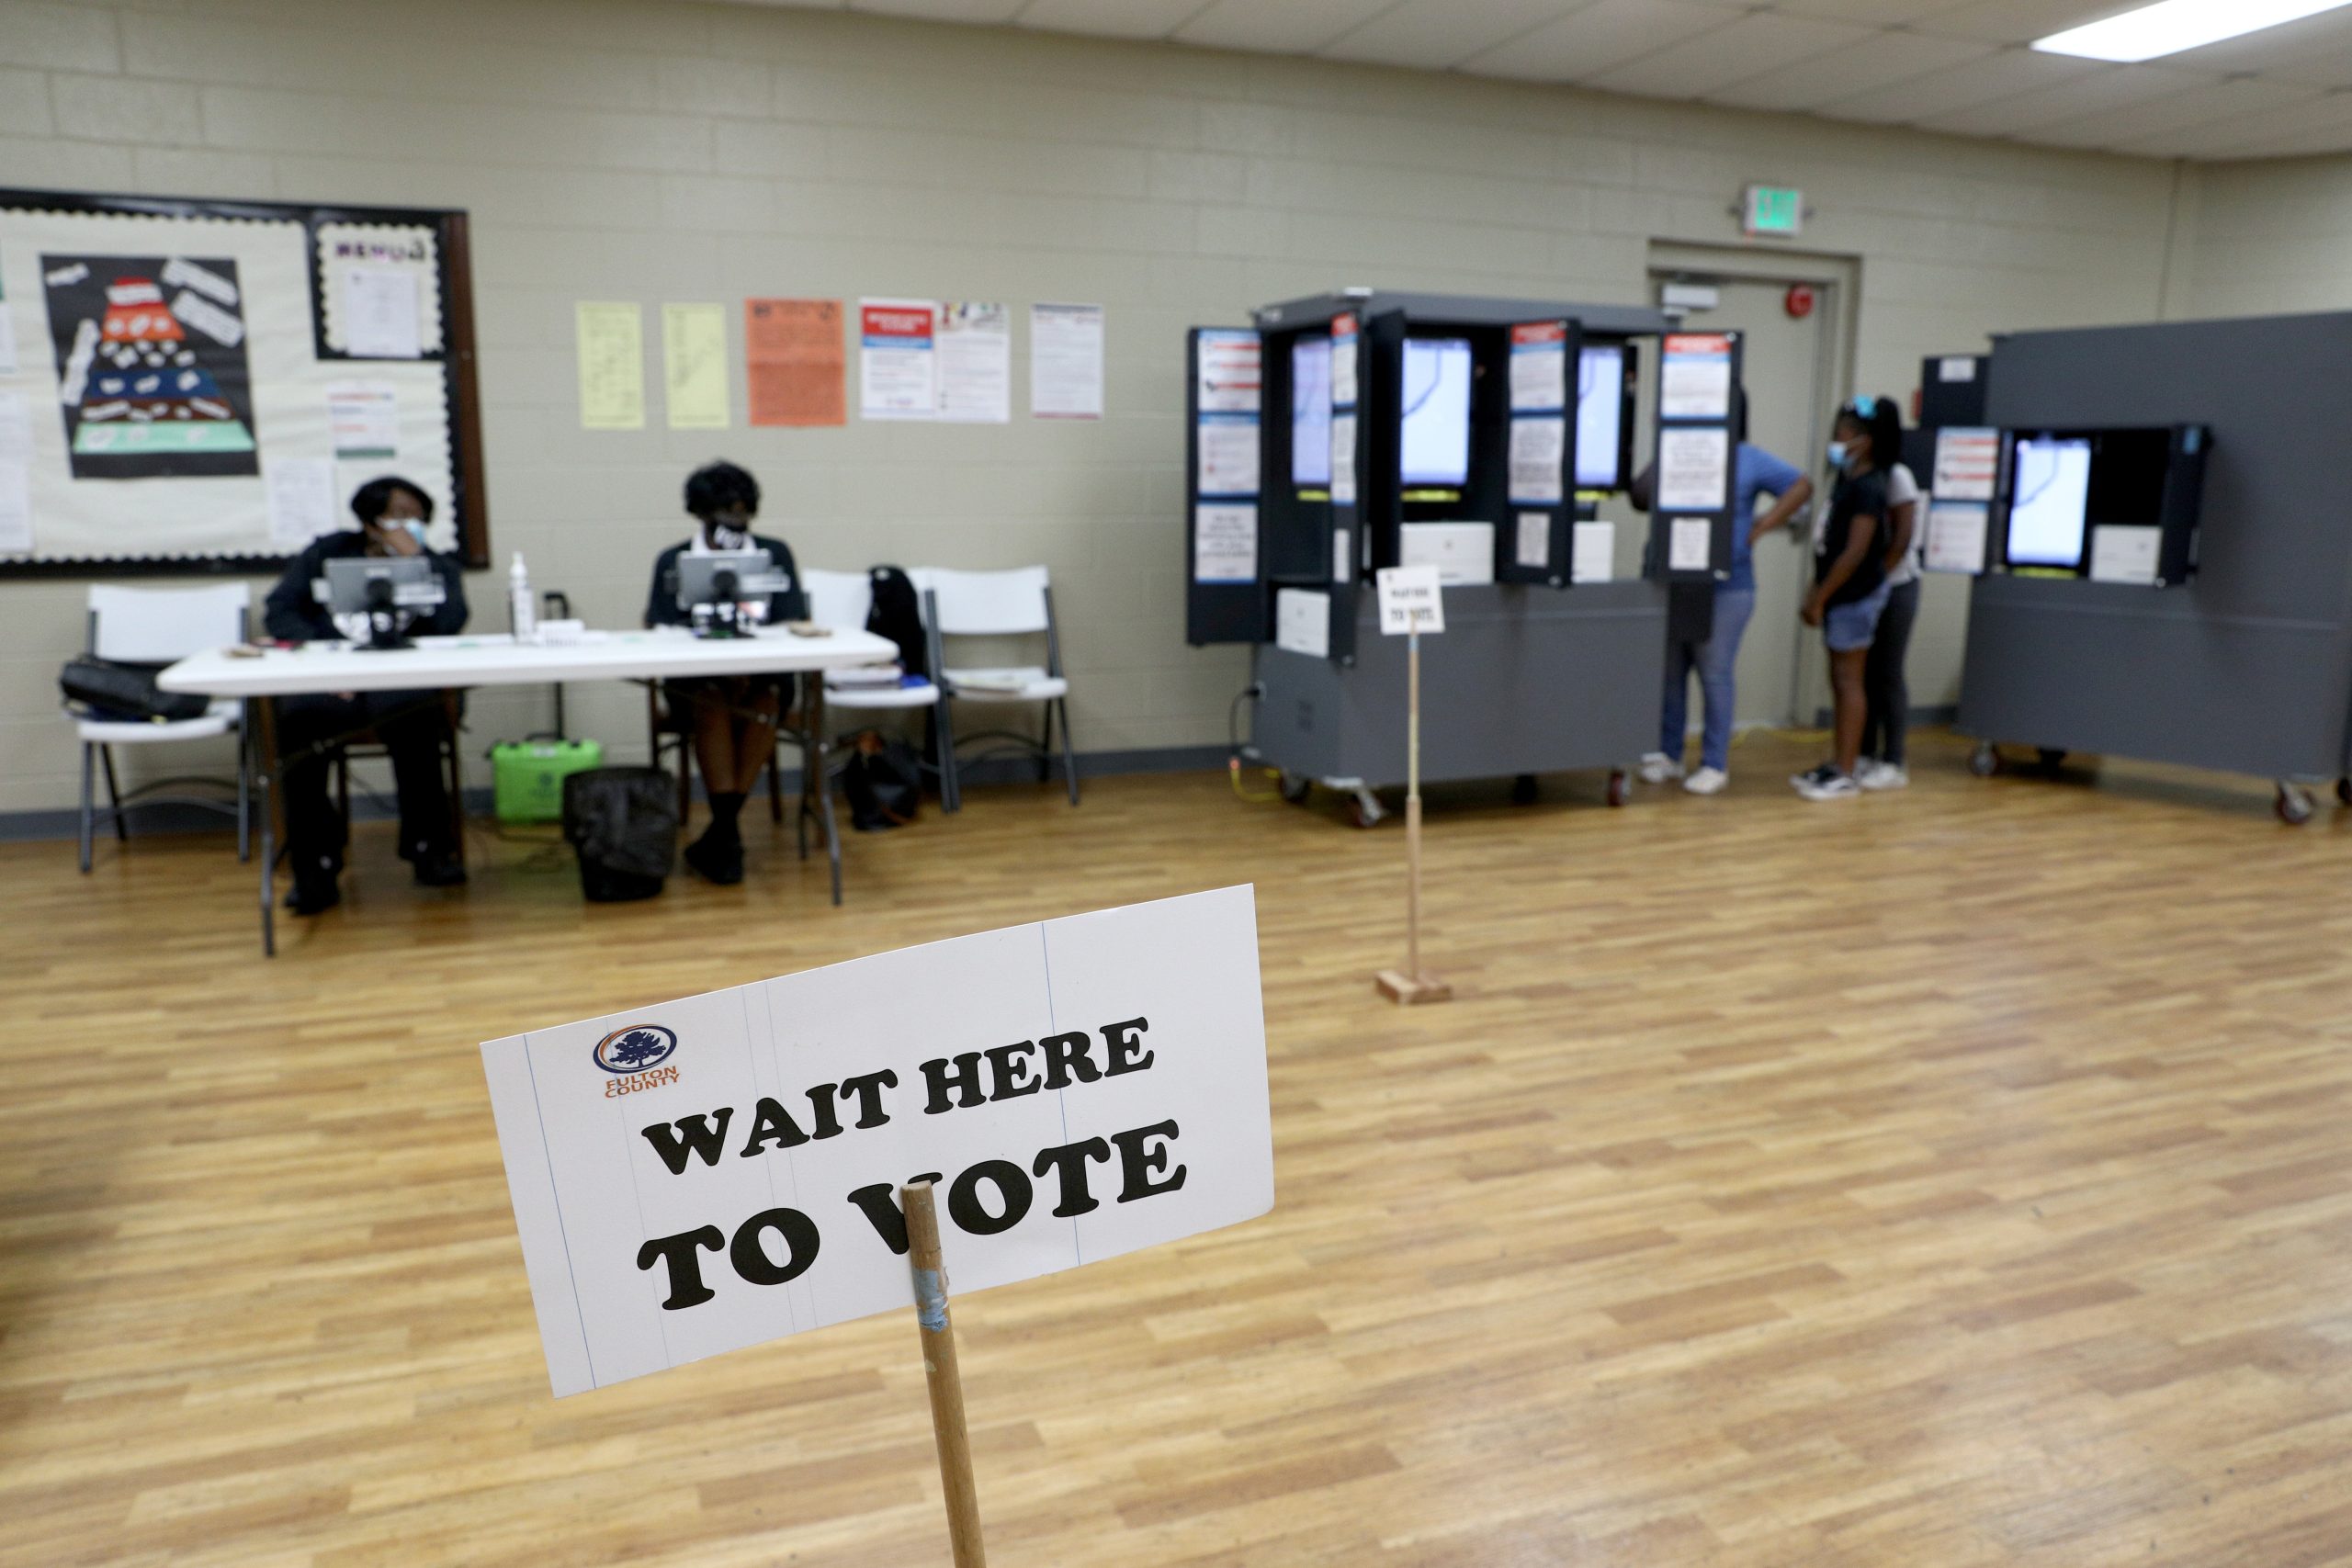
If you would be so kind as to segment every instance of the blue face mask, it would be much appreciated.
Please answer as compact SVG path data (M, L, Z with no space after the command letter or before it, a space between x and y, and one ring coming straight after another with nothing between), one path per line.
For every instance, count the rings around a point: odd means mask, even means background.
M402 525L413 540L421 548L426 543L426 525L419 521L412 519L402 521Z
M1848 443L1832 439L1826 446L1826 457L1830 467L1842 471L1847 465L1849 455Z

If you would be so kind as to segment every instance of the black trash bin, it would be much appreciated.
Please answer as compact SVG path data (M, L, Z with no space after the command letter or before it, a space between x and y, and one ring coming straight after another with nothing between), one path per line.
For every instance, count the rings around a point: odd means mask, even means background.
M675 857L678 829L674 781L662 771L647 767L607 767L579 772L565 777L563 791L563 835L577 852L583 896L592 902L625 901L654 897L661 892Z

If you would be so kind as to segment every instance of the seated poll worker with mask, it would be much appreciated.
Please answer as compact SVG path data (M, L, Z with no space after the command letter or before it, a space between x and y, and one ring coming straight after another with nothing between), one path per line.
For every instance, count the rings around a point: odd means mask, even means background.
M442 772L440 748L450 737L444 695L436 689L293 695L276 699L279 774L294 885L286 906L298 914L316 914L337 904L347 825L329 795L330 769L342 742L370 729L389 750L397 786L401 856L412 863L416 882L428 886L454 886L466 881ZM429 560L444 592L443 603L430 610L399 611L406 635L451 635L461 631L469 615L458 560L429 549L424 541L435 506L421 488L400 478L382 478L360 487L350 502L360 527L316 537L290 564L266 601L265 624L268 637L293 643L366 638L366 615L337 615L315 596L313 581L327 576L327 560L354 557L423 558Z
M743 804L773 754L779 716L788 705L790 675L756 674L672 680L665 683L673 716L692 740L712 817L707 829L684 852L686 864L715 885L740 884L744 869L739 818ZM776 626L806 616L806 601L791 552L781 540L750 532L760 505L760 487L749 471L722 460L707 465L690 475L684 486L684 510L697 521L695 535L657 557L645 618L646 626L696 626L707 627L718 606L682 603L683 559L745 549L765 551L771 577L784 585L750 602L724 607L724 617Z

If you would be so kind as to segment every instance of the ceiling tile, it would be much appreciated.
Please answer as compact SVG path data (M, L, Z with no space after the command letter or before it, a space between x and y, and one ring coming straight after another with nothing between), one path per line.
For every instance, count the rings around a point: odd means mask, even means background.
M1951 12L1971 4L1974 0L1781 0L1769 7L1776 13L1891 28L1917 24L1939 13Z
M2307 73L2315 61L2339 72L2352 60L2352 8L2342 8L2233 38L2173 57L2184 64L2230 74L2257 73L2285 80L2312 80ZM2325 81L2324 85L2345 85L2337 81Z
M2316 88L2242 79L2195 88L2081 119L2057 122L2039 129L2036 139L2061 145L2089 145L2110 148L2144 139L2180 133L2205 125L2315 101L2324 96Z
M2098 68L2091 62L2006 49L1984 58L1849 97L1829 99L1816 111L1830 117L1894 123L1911 123L2083 76Z
M1023 0L849 0L848 8L862 13L971 24L1002 24L1010 21L1022 7Z
M1918 30L2002 44L2024 44L2066 28L2132 8L2127 0L1975 0L1972 3L1939 12L1918 23Z
M1404 0L1350 31L1319 52L1331 58L1408 66L1451 67L1584 6L1585 0Z
M2120 143L2119 150L2157 155L2174 155L2169 148L2192 140L2203 150L2195 155L2212 157L2251 157L2352 149L2352 94L2332 94L2291 105L2253 112L2193 128L2195 133L2167 132Z
M1017 26L1043 30L1136 39L1161 39L1203 9L1207 0L1119 0L1109 5L1102 0L1029 0L1012 17Z
M2047 86L1982 102L1915 121L1924 128L1961 134L2002 137L2020 135L2037 127L2121 108L2215 83L2213 78L2185 75L2145 65L2094 64L2088 73Z
M1318 51L1393 4L1395 0L1215 0L1177 28L1171 36L1179 41L1205 46L1277 53L1302 53Z
M1697 97L1764 72L1839 50L1869 37L1867 30L1850 25L1752 13L1585 80L1589 85L1610 90L1680 98Z
M1726 23L1723 9L1678 0L1599 0L1591 5L1498 48L1483 52L1464 62L1463 68L1487 74L1557 81L1580 80Z
M1966 40L1940 39L1907 32L1875 33L1847 48L1826 52L1735 84L1708 96L1712 103L1761 109L1808 112L1826 102L1909 81L1930 73L1991 56L1994 46Z

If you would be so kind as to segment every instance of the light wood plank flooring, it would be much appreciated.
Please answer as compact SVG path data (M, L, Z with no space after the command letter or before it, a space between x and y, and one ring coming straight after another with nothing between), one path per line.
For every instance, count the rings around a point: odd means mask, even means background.
M220 838L136 840L77 876L70 844L0 845L8 1072L0 1117L0 1563L314 1567L645 1563L879 1568L946 1562L920 1366L907 1314L845 1325L556 1404L548 1397L475 1048L481 1038L968 931L1249 879L1259 886L1278 1157L1278 1209L1251 1225L958 1302L982 1504L998 1564L1139 1568L2143 1564L2299 1568L2352 1561L2352 814L2279 828L2262 787L2138 773L1973 781L1953 741L1928 737L1908 794L1811 807L1781 783L1813 753L1791 739L1743 744L1723 798L1647 789L1611 812L1594 776L1555 782L1536 807L1453 790L1430 812L1429 953L1460 999L1405 1012L1370 985L1401 948L1402 835L1237 798L1216 774L1100 781L1075 812L1050 788L975 789L962 817L852 842L847 908L758 820L751 882L729 891L680 881L653 904L585 908L560 844L480 835L470 890L413 889L381 829L362 829L346 905L258 958L247 875Z

